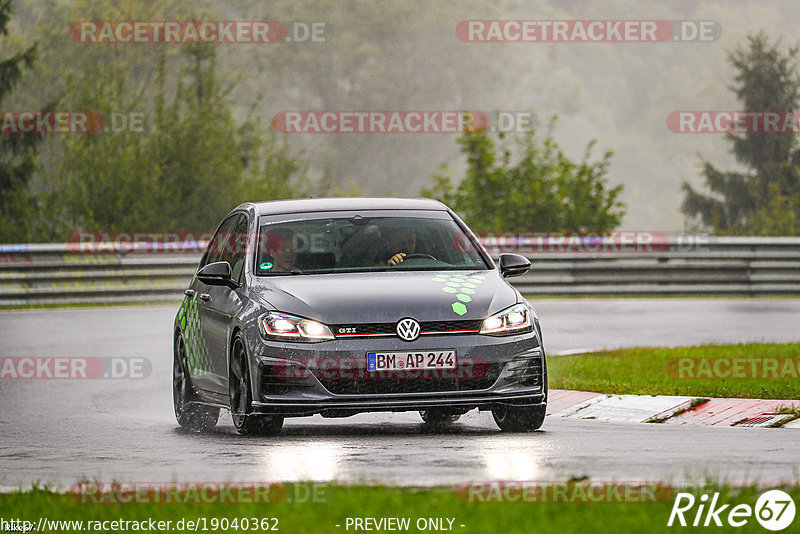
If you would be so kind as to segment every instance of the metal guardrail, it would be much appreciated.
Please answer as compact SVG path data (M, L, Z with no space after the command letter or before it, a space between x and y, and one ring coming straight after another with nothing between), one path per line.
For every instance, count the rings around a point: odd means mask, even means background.
M623 246L613 238L586 238L575 241L548 240L544 238L481 239L494 257L503 252L519 252L532 260L532 269L525 275L509 280L527 295L652 295L800 295L800 238L706 237L663 237L644 246ZM129 249L96 250L89 253L75 251L74 246L65 244L0 245L0 306L94 303L174 302L180 299L199 261L204 242L187 252L167 253L157 247L142 245Z

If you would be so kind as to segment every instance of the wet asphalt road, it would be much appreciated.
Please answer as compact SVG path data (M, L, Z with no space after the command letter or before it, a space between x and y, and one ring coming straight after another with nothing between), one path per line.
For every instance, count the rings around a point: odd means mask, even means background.
M82 478L106 481L252 481L329 480L424 485L455 484L470 480L564 480L578 475L600 480L662 480L674 483L711 477L732 483L800 481L800 434L791 430L683 427L548 419L542 431L525 435L500 434L488 413L469 412L448 432L426 431L416 413L364 414L345 419L301 418L288 420L280 437L254 438L237 436L225 411L216 430L199 435L178 430L171 409L171 324L177 306L0 312L0 356L89 356L146 357L152 364L152 374L145 379L73 380L0 380L0 486L8 488L37 481L67 486ZM800 341L800 300L790 299L557 299L533 301L542 319L546 346L550 352L643 345L687 345L707 342Z

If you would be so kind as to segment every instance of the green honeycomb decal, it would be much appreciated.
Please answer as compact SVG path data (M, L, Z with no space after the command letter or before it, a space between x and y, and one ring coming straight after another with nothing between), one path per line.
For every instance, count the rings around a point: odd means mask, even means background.
M197 306L197 293L192 297L185 297L180 309L178 316L183 334L187 355L187 362L190 372L194 374L206 374L210 372L212 368L211 361L204 338L203 339Z
M456 301L451 301L451 307L454 313L460 316L465 315L468 310L466 304L472 302L470 295L474 295L479 284L484 281L485 275L481 274L470 274L472 275L460 274L449 275L447 274L437 274L432 279L433 282L444 284L440 289L445 293L455 296Z

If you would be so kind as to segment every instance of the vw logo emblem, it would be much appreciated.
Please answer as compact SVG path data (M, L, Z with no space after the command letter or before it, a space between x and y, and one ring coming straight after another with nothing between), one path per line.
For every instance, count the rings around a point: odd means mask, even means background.
M416 320L409 318L405 318L398 322L396 330L399 337L406 341L414 341L420 334L420 325Z

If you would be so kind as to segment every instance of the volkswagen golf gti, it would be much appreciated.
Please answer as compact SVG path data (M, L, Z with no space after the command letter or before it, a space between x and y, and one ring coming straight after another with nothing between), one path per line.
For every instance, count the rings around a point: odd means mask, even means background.
M543 425L548 392L546 363L539 320L532 306L505 279L528 272L530 261L515 254L502 254L497 265L461 219L446 206L434 200L400 199L334 198L245 203L235 208L220 224L203 255L174 322L173 401L178 425L199 431L217 424L221 408L230 410L235 428L242 434L279 433L286 417L311 416L344 417L363 412L418 411L426 424L447 425L471 409L490 410L500 430L513 432L532 431Z

